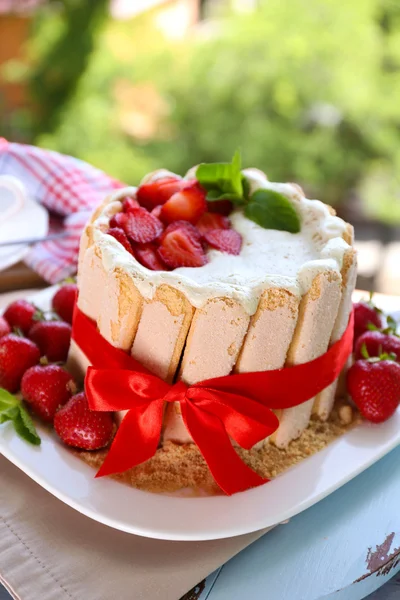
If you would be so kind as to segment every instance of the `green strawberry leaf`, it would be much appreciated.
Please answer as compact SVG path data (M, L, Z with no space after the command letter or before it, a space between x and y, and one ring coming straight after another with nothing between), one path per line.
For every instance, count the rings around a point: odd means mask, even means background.
M382 332L387 335L391 335L396 337L400 337L400 336L397 332L398 324L396 320L390 315L389 314L386 318L388 326L384 329L383 328Z
M260 189L253 193L245 209L245 213L246 217L255 222L264 228L286 231L297 234L300 230L300 218L293 205L287 197L277 192L267 189Z
M20 337L25 337L23 331L18 327L14 326L12 330L12 333L17 336Z
M34 322L45 320L45 313L40 309L36 307L35 306L36 310L32 318Z
M241 154L237 149L231 163L203 163L198 166L196 170L196 178L204 189L208 192L206 200L213 201L224 199L231 200L234 204L243 203L243 196L244 198L241 169Z
M367 348L366 343L364 342L361 347L361 354L364 359L368 360L370 357Z
M41 441L38 435L32 420L25 408L22 405L21 401L15 396L9 393L7 390L0 388L0 424L4 423L8 421L12 421L15 431L22 439L34 445L40 445Z

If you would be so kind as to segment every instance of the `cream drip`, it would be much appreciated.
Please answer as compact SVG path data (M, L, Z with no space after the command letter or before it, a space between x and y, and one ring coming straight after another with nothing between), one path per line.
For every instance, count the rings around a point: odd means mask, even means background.
M207 253L209 261L205 266L197 268L178 268L171 272L151 271L141 265L112 237L105 233L110 211L110 204L106 205L101 214L95 222L94 238L101 251L103 264L107 271L119 266L132 276L134 283L144 298L151 299L159 285L168 284L180 290L186 295L193 306L199 308L212 297L228 297L238 300L249 314L254 314L262 291L269 287L281 287L301 296L309 289L316 274L327 269L340 273L344 253L350 246L342 239L347 224L338 217L331 215L327 206L318 200L310 200L304 197L295 185L269 182L265 175L255 169L247 169L242 172L249 181L251 192L261 188L273 190L285 195L293 204L301 218L301 231L297 235L282 231L268 230L247 219L239 209L231 213L232 226L244 237L240 256L234 256L211 249ZM136 188L115 191L110 199L115 213L115 202L127 195L134 195ZM147 183L165 175L166 171L158 171L145 177Z

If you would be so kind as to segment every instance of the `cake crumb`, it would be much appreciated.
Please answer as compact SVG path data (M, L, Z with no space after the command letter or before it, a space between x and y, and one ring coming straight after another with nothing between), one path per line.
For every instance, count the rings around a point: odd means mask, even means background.
M228 348L228 353L230 356L234 356L236 353L236 345L233 341L232 343Z
M223 494L214 480L198 448L193 444L178 444L168 440L150 460L121 474L111 476L116 480L146 491L158 493L174 493L174 495L189 495L198 496ZM295 465L305 458L321 450L330 443L353 428L362 421L360 414L343 401L337 401L328 421L322 422L316 419L312 419L309 426L297 440L292 441L286 449L279 449L272 443L265 443L261 449L245 450L239 447L234 448L244 462L264 478L271 479ZM107 449L91 452L75 450L74 453L85 462L94 468L99 469L107 454ZM351 412L351 421L348 421Z
M352 423L353 417L353 413L352 409L350 405L344 405L342 406L341 406L338 412L340 421L343 425L348 425Z

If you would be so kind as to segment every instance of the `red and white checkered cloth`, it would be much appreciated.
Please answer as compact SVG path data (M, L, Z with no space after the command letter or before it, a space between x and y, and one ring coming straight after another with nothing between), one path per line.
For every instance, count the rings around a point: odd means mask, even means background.
M78 159L32 146L7 142L4 138L0 138L0 174L12 175L20 179L25 186L29 195L50 211L50 233L66 230L68 237L35 245L26 257L25 262L48 282L55 283L75 273L77 265L80 235L92 211L112 190L122 187L122 183L117 181L96 168Z

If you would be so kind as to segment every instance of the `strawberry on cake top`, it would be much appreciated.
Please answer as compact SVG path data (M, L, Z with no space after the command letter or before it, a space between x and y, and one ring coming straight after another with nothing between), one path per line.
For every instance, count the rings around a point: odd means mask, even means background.
M356 274L356 259L352 227L336 216L333 210L318 200L308 200L297 184L273 183L258 169L241 169L240 158L237 153L231 163L203 164L190 170L183 178L164 170L147 175L138 187L127 187L112 193L95 212L82 237L78 272L79 308L97 323L100 333L112 344L129 352L156 375L170 382L179 378L190 384L198 381L231 373L275 369L312 360L325 352L329 345L341 337L348 323ZM334 403L336 382L315 398L295 408L279 411L280 427L266 444L272 442L279 448L284 448L307 428L312 413L322 420L328 419ZM169 404L166 412L163 435L160 445L193 443L181 419L179 405ZM72 343L68 365L83 376L88 365L87 359L76 345Z

